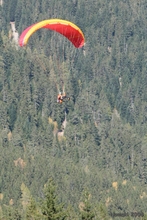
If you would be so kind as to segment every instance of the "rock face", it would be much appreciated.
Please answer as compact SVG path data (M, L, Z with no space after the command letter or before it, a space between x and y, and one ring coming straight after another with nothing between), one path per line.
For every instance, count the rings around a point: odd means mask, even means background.
M12 33L12 37L14 42L18 44L18 40L19 36L18 32L16 30L15 26L15 22L10 22Z
M14 163L16 167L18 166L22 168L22 169L26 166L26 162L24 162L24 160L20 158L16 159L18 160L14 160Z
M2 7L3 3L3 0L0 0L0 4Z

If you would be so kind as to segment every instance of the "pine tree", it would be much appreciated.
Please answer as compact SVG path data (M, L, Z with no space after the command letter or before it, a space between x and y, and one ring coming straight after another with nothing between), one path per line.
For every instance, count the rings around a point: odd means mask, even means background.
M3 44L2 34L0 32L0 48L2 48Z
M91 195L86 191L84 191L83 202L81 202L80 211L80 219L83 220L90 220L94 219L95 215L91 204L90 201L90 199Z
M14 208L15 207L5 206L6 207L3 206L2 218L0 219L14 220L14 219L17 220L21 220L22 219L21 216L20 212L18 211L21 211Z
M31 197L30 202L27 208L26 213L26 220L39 220L43 218L42 214L41 213L41 212L37 206L37 205L34 199L32 198L34 197Z
M51 178L45 186L44 189L44 193L45 197L43 201L42 202L42 213L45 218L45 219L52 220L62 220L66 219L66 215L67 216L63 206L63 204L59 204L57 201L57 197L55 191L55 185L53 180Z

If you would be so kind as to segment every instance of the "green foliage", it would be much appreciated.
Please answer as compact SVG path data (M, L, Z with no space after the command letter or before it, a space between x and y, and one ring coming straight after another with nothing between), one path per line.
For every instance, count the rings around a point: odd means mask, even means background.
M0 219L14 220L14 219L17 220L21 220L22 218L21 219L21 214L20 210L15 209L14 207L7 206L3 207L3 209L2 218Z
M8 115L10 119L9 120L9 127L11 131L13 130L14 126L17 116L17 108L15 103L11 103L8 110Z
M39 218L41 209L36 200L42 196L42 187L47 181L49 176L53 176L57 185L59 203L54 199L54 188L51 184L43 202L44 218L48 218L49 213L55 205L56 211L60 213L63 219L62 210L58 209L63 201L66 207L70 207L67 212L69 219L79 219L78 209L81 193L85 187L91 190L92 200L86 202L86 212L81 215L85 216L90 208L90 214L88 218L92 218L94 209L95 219L102 218L107 219L107 212L104 205L95 205L97 201L107 205L109 211L142 210L144 213L147 209L147 199L145 186L147 182L146 168L147 156L146 148L147 122L147 95L146 91L147 85L147 66L146 1L129 0L125 1L120 0L116 1L104 0L95 1L77 0L65 1L27 0L18 1L6 0L0 7L0 132L0 168L1 172L0 181L0 192L4 197L0 202L7 205L11 198L14 200L14 206L9 210L2 207L6 216L14 219L15 213L20 204L21 199L28 200L22 218ZM86 42L84 48L76 49L62 36L58 35L51 31L41 30L35 33L29 40L27 47L23 48L18 47L13 43L10 28L10 21L15 21L16 29L19 34L29 25L38 21L54 17L56 17L72 21L80 27L84 33ZM64 90L71 100L59 106L56 100L59 90ZM28 192L24 186L22 194L20 188L22 183L29 188ZM111 185L115 182L119 183L117 191ZM127 180L126 187L122 184L123 180ZM49 192L52 197L50 202Z
M91 195L86 191L82 194L84 194L82 203L81 204L80 211L81 215L80 213L81 217L79 218L82 220L90 220L94 219L95 215L93 209L92 211L92 207L90 203L90 197Z
M39 211L39 208L36 203L35 201L31 196L31 199L28 206L27 205L26 214L26 220L31 220L32 219L36 220L43 219L43 215L42 214L40 209Z
M53 179L49 180L49 182L45 185L44 192L45 197L43 203L42 201L42 206L41 208L43 216L45 216L45 219L51 220L55 220L57 219L62 220L66 219L66 214L63 208L63 204L58 204L57 199L57 197L55 193L55 186L53 180L51 180Z
M3 40L1 34L0 35L0 48L2 48L3 44Z

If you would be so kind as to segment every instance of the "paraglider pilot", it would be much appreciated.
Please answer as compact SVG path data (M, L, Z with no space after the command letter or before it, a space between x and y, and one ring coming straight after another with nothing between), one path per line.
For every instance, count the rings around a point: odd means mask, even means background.
M62 94L60 91L57 97L57 102L61 104L63 103L63 101L67 99L68 100L70 100L70 98L66 96L65 92Z

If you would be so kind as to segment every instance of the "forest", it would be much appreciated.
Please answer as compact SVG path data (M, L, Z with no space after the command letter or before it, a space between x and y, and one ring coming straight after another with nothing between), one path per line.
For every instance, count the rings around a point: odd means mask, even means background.
M113 219L118 220L147 219L147 73L147 0L141 0L61 0L0 0L0 7L0 220L64 220L104 220ZM16 38L20 36L23 30L29 26L40 21L53 18L64 19L74 23L81 29L85 37L85 45L81 48L75 48L66 38L55 32L43 29L36 31L31 37L25 47L20 47ZM65 91L70 100L66 101L61 104L57 103L57 96L60 91Z

